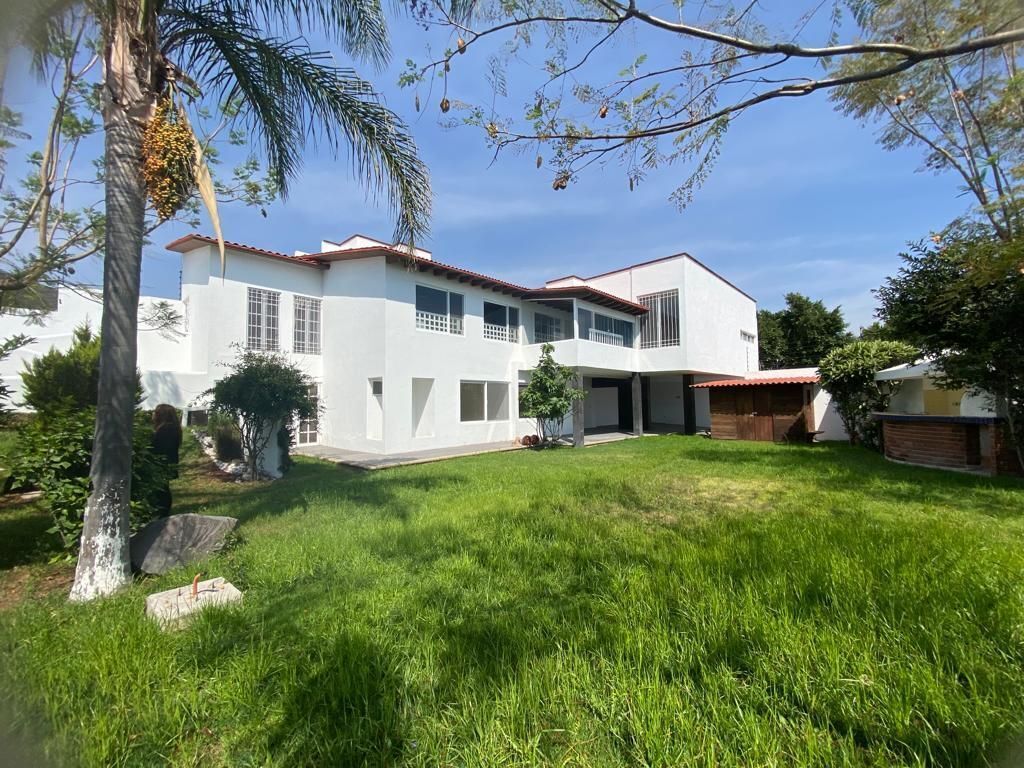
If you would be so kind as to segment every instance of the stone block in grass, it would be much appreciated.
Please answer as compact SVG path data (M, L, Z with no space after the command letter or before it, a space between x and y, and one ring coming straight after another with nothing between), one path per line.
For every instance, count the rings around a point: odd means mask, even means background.
M146 600L146 614L155 620L165 630L182 628L199 612L210 606L234 604L242 601L242 593L222 576L211 579L149 595Z

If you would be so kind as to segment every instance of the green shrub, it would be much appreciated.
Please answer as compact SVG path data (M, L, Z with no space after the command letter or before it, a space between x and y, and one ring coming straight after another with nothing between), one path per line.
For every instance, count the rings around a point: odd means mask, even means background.
M880 448L880 430L871 413L885 410L894 392L895 381L884 392L876 383L875 374L879 371L895 365L912 361L917 353L915 348L902 342L890 341L858 341L832 351L820 362L819 371L822 387L829 393L852 443L860 442L876 450Z
M46 418L36 417L19 431L19 448L12 474L17 484L34 486L42 490L42 501L50 513L54 524L50 532L59 535L65 552L74 553L79 545L83 517L90 490L89 476L95 417L93 407L50 414ZM131 507L131 528L135 530L151 520L158 509L159 495L169 481L170 471L164 460L151 452L152 426L142 412L137 415L133 437L133 465Z
M98 394L100 339L86 324L75 329L71 346L66 350L51 348L48 352L26 364L26 369L22 372L23 392L23 403L44 416L63 414L68 411L85 409L96 406ZM138 400L142 399L141 377L137 373Z

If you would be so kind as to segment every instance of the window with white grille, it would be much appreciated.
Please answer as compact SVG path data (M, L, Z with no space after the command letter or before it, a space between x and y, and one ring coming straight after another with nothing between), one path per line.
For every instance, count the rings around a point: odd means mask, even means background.
M678 346L680 342L679 300L678 289L640 296L636 301L649 310L641 317L640 344L641 348L650 348L672 346Z
M464 296L456 293L421 285L416 285L416 328L426 330L459 335L464 335Z
M294 315L293 352L303 354L321 354L321 299L301 296L296 296L294 300Z
M755 342L756 338L754 334L747 331L740 330L740 334L741 338L744 342L751 343Z
M246 344L249 349L260 351L278 351L279 308L281 294L277 292L253 288L248 288L247 340Z
M485 301L483 305L483 337L487 339L517 343L519 339L519 312L518 308L503 305Z

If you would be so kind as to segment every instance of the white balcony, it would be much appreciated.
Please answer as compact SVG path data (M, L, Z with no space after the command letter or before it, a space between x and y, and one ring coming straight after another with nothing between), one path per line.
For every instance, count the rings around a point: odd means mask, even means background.
M622 335L590 328L588 337L590 341L622 347L625 346L624 339Z

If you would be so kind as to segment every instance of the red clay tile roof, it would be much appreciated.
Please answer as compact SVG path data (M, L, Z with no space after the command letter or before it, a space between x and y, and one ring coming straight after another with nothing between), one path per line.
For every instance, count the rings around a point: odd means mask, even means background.
M383 255L393 262L403 262L420 271L446 275L468 283L526 299L582 298L597 304L629 314L638 315L648 312L646 307L620 297L586 286L568 286L532 289L462 268L414 255L400 249L388 246L370 246L313 253L298 257L232 242L226 242L227 246L234 249L313 267L324 267L335 261L352 260ZM205 244L216 244L216 239L194 233L178 239L167 245L168 250L184 252L186 243L194 241Z
M254 254L273 258L316 268L324 268L323 264L304 256L300 257L290 256L284 253L272 251L245 244L225 240L225 246L232 249ZM165 246L169 251L184 252L191 250L185 246L192 242L213 245L217 245L217 239L195 233L191 233L173 241Z
M749 378L716 380L707 382L696 383L690 386L694 388L725 387L794 384L817 383L820 378L816 375L809 375L805 376L789 376L769 378Z

